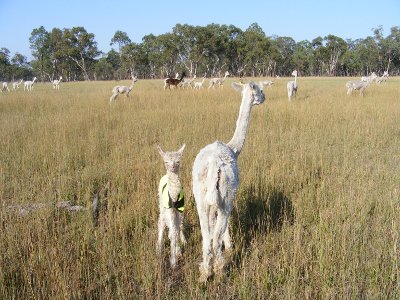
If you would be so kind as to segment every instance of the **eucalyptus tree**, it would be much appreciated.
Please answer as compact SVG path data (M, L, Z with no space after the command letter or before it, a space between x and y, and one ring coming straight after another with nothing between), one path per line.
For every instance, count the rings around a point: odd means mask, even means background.
M85 80L89 80L89 70L90 64L92 64L97 56L101 53L97 48L97 43L94 39L94 34L88 33L84 27L74 27L71 29L64 29L63 34L66 46L67 56L82 72L83 77Z
M32 63L32 67L37 70L42 81L50 72L51 74L52 66L50 48L50 35L43 26L41 26L32 30L31 35L29 39L30 45L31 50L32 48L32 55L35 59Z
M4 47L0 49L0 79L1 81L8 80L10 76L10 70L9 68L11 64L10 65L10 60L9 55L10 57L10 50Z

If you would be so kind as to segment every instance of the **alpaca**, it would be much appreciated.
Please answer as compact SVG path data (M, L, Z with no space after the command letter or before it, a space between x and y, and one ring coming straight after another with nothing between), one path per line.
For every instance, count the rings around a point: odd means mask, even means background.
M37 79L35 76L32 81L25 81L24 84L24 92L25 90L29 91L32 91L33 87L34 84Z
M194 80L195 80L197 76L195 74L194 77L190 79L191 78L185 79L184 78L180 85L182 88L189 87L192 89L193 89L193 85L192 84Z
M170 87L171 85L177 87L182 81L185 76L185 72L182 72L180 79L172 78L166 78L164 81L164 90L166 90L166 88L170 89Z
M59 85L62 80L62 76L60 76L59 80L56 80L56 79L52 81L53 89L55 89L59 90Z
M9 92L11 90L9 90L7 82L3 82L2 85L2 89L1 90L2 92L6 90Z
M359 90L361 96L364 96L364 92L366 88L370 85L371 81L349 81L346 83L347 91L347 95L351 95L354 90Z
M267 80L263 80L265 81L260 81L259 84L261 87L268 86L271 88L273 87L271 86L275 83L273 81Z
M383 75L380 77L377 76L375 79L377 84L379 84L383 82L386 83L386 81L389 76L388 72L386 70Z
M209 89L212 87L215 88L215 86L219 87L223 87L223 84L226 79L226 77L230 75L231 74L227 71L226 70L224 77L222 78L214 78L210 79L208 90Z
M159 205L160 213L158 223L158 230L157 253L161 253L163 234L165 227L168 227L168 234L171 244L171 248L170 261L172 268L175 268L177 259L181 254L180 246L178 240L178 234L183 245L187 243L183 231L183 221L184 201L184 196L182 187L179 176L179 172L180 164L185 146L185 144L176 152L165 152L157 145L158 150L164 162L166 170L166 174L161 178L158 191L159 199Z
M294 70L291 75L295 77L295 79L294 81L290 81L287 83L288 99L290 102L292 96L296 96L297 90L298 89L297 82L297 70Z
M361 77L361 81L363 82L367 82L369 83L375 80L376 80L377 76L378 77L375 72L372 72L370 76L365 76Z
M128 96L129 98L129 94L133 88L134 85L138 80L137 76L133 77L132 75L132 82L130 86L115 86L112 90L112 95L110 98L110 103L115 100L118 95L121 94L125 94L127 98Z
M210 262L213 257L213 267L215 274L222 271L225 263L222 254L222 242L228 251L231 247L231 243L229 234L228 221L239 184L239 173L237 159L242 150L244 144L252 106L264 103L265 97L262 90L256 83L252 82L247 84L235 83L231 84L235 90L241 90L242 100L234 134L232 138L227 144L217 141L201 149L194 161L192 173L192 182L193 192L199 217L202 236L202 252L203 260L200 266L200 282L206 282L211 275L211 269Z
M204 80L205 82L205 77L202 77L204 78L200 81L195 82L194 85L194 89L201 89L203 88Z
M13 82L12 86L12 90L15 91L18 89L19 89L19 87L23 80L22 79L18 82Z

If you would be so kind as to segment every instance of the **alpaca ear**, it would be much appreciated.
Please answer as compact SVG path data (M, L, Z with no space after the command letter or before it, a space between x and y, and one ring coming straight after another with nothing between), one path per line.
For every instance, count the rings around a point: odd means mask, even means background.
M232 88L236 91L241 91L243 87L243 84L235 82L232 83Z
M165 153L159 145L157 145L157 148L159 153L163 158L165 155Z
M184 150L186 146L186 144L181 145L183 146L177 151L182 155Z

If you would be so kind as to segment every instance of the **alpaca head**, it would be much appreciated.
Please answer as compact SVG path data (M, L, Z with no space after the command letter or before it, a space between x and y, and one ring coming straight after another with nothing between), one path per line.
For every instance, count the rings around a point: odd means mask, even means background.
M138 80L137 76L133 77L132 75L132 80L133 82L137 82Z
M241 91L243 96L245 94L250 94L251 100L252 98L252 103L253 105L257 105L262 104L265 100L265 96L262 87L260 87L257 83L253 82L247 83L248 84L240 83L234 83L236 82L232 83L232 87L237 91Z
M298 70L294 70L291 75L297 77L298 72L296 71Z
M185 144L183 144L183 145L178 151L174 152L164 152L161 147L157 144L157 148L160 154L163 159L165 166L167 172L178 173L179 173L180 161L183 155L183 152L185 148Z
M230 74L227 70L225 73L225 76L229 76Z

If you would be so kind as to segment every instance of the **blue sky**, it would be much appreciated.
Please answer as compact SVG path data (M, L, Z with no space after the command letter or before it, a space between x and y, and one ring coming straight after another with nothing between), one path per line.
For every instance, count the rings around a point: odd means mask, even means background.
M278 0L271 1L199 0L140 1L130 0L119 1L67 0L63 1L51 0L35 0L31 1L19 0L0 0L0 47L8 48L12 55L18 52L30 58L29 39L32 30L43 25L48 32L55 27L62 29L77 26L83 26L89 32L94 33L100 51L106 52L111 50L110 41L116 31L120 30L126 32L133 42L141 42L143 36L151 33L157 35L171 31L177 23L204 26L211 23L234 25L244 30L255 21L259 24L267 35L290 36L298 42L306 39L310 41L315 37L333 34L346 39L364 38L372 34L371 29L379 25L383 26L385 35L389 34L391 26L400 26L400 0L333 0L329 1L317 0L282 1Z

